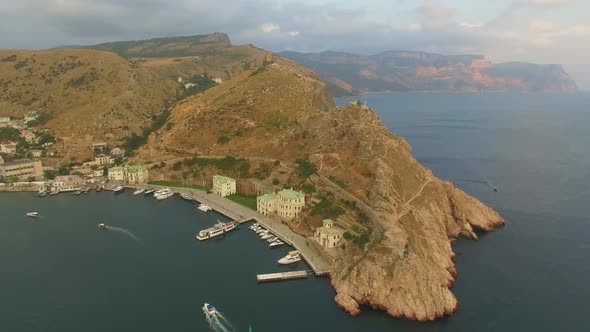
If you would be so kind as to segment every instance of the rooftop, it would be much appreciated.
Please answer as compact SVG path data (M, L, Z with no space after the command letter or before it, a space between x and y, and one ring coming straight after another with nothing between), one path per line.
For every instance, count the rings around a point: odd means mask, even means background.
M305 196L303 193L290 189L286 189L279 191L277 194L291 200L302 198L306 197Z
M216 181L222 184L225 184L231 181L236 181L232 178L224 176L216 175L214 177L214 181Z
M267 203L272 201L276 199L276 195L274 194L265 194L261 196L258 196L258 200L259 199Z
M14 161L8 162L6 162L0 166L8 167L11 166L22 165L31 163L35 162L39 162L39 160L35 159L23 159Z

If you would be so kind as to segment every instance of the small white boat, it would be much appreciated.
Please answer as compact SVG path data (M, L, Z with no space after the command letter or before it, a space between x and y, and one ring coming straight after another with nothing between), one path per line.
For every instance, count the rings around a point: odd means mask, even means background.
M151 189L147 189L144 193L144 195L146 195L154 193L154 192L157 190L153 188Z
M98 224L98 228L101 230L107 230L108 228L109 227L105 224L103 223L99 223L101 224Z
M280 240L276 240L276 241L271 242L269 246L272 248L280 246L284 244L285 243Z
M138 188L137 190L133 192L133 195L137 195L141 194L145 192L145 188Z
M201 241L215 237L226 233L236 228L237 224L237 223L233 222L229 222L223 223L219 222L214 226L204 230L201 230L196 236L197 239Z
M273 234L269 232L262 236L261 237L262 240L266 240L271 238L274 237L274 234Z
M257 229L259 230L254 231L258 234L265 232L268 232L268 230L264 228L260 227L262 228Z
M183 199L188 200L192 200L192 196L190 194L184 193L180 193L180 195Z
M272 237L267 239L267 242L271 243L277 240L279 240L279 238L278 237L273 235Z
M166 195L172 192L169 188L164 188L166 189L161 189L154 192L153 193L154 196L157 196Z
M26 213L26 215L27 217L38 218L39 216L38 212L28 212L30 213Z
M251 229L251 230L256 231L260 229L261 227L262 226L257 226L252 228Z
M76 190L78 191L73 192L73 195L79 195L83 192L80 190Z
M120 185L113 188L114 193L115 192L119 192L123 190L124 188L124 187Z
M212 208L205 204L200 204L198 207L198 209L204 212L207 212L212 210Z
M171 197L175 194L173 192L169 192L164 194L158 195L157 194L156 199L159 200L163 200Z
M252 224L254 225L249 226L249 230L250 228L251 230L258 227L260 225L257 223Z
M285 265L295 263L301 260L300 252L296 250L292 251L290 251L287 255L279 260L278 261L279 264Z
M207 318L212 318L217 315L217 312L215 308L211 304L205 303L202 309L204 313Z

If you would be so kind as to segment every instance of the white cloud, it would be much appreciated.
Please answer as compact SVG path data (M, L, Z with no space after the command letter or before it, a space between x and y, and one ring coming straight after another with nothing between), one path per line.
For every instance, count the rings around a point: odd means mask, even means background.
M300 32L298 31L291 31L287 32L288 35L292 37L296 37L300 35Z
M279 25L272 23L265 23L261 25L260 26L260 30L266 33L280 32L281 29Z

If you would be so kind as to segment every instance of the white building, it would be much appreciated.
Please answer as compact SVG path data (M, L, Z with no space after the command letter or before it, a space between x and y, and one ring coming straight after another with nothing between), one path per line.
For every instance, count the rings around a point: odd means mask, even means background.
M291 220L296 218L303 209L305 205L305 196L303 193L290 189L284 189L275 194L267 194L257 197L257 211L266 216L275 213L284 219Z
M0 151L1 153L14 154L16 153L16 149L17 145L16 143L12 141L7 140L5 141L0 142Z
M108 180L113 181L124 181L125 177L124 167L117 166L116 167L112 167L108 169Z
M131 184L140 184L147 183L149 178L149 172L145 166L137 165L133 165L129 166L118 167L112 167L108 169L108 179L112 181L122 181Z
M112 164L114 161L111 157L103 154L98 154L100 155L95 156L95 165L99 166L103 166Z
M273 194L266 194L257 197L257 211L262 214L266 216L268 216L273 213L276 213L277 207L277 201L276 196L273 192Z
M67 191L75 191L79 190L84 186L85 182L80 176L74 175L69 175L65 176L58 176L54 179L53 184L53 188L58 190L62 192Z
M316 229L314 236L314 240L325 248L328 249L333 248L338 246L343 237L344 230L333 226L334 222L330 219L324 219L323 222L323 226Z
M0 117L0 123L7 123L11 121L11 118L9 117Z
M218 175L213 175L213 193L219 195L223 197L237 193L236 192L236 180L232 178Z
M277 192L277 214L281 217L285 219L290 220L295 219L305 206L305 196L303 193L290 189L285 189Z

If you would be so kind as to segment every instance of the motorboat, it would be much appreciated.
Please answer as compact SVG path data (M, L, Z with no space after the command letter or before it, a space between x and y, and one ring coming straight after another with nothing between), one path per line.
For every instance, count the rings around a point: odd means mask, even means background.
M277 236L272 236L272 237L267 239L267 242L271 243L279 239Z
M157 189L153 188L151 189L147 189L144 193L144 195L146 195L154 193L156 190Z
M73 191L73 195L78 195L82 194L82 191L80 190L78 190L74 192Z
M299 251L295 250L294 251L290 251L286 256L278 260L278 263L284 265L295 263L299 261L301 261L301 256Z
M226 233L236 228L237 224L236 222L228 222L222 223L218 221L218 223L212 227L202 230L196 235L196 238L201 241L215 237Z
M133 195L137 195L141 194L145 192L145 188L139 188L133 192Z
M276 241L271 242L269 246L272 248L280 246L284 244L285 243L280 240L276 240Z
M119 192L123 190L124 188L124 187L120 185L115 187L112 189L114 192Z
M205 204L200 204L198 207L198 209L204 212L207 212L212 210L213 209L209 206Z
M273 234L269 232L269 233L264 234L266 235L261 236L261 239L266 240L271 239L269 238L275 237L274 234Z
M190 194L184 193L180 193L180 195L183 199L188 200L192 200L192 196Z
M49 194L46 192L41 192L36 195L39 197L45 197Z
M211 318L217 315L217 312L215 308L211 304L205 303L202 309L207 318Z
M98 228L101 230L107 230L108 228L109 227L105 224L103 223L99 223L101 224L98 224Z
M261 227L262 226L257 226L249 229L253 230L251 231L256 231L260 229Z
M254 225L249 226L249 229L253 229L258 227L260 225L257 223L252 224Z
M265 232L269 231L268 230L262 227L257 230L255 232L258 234Z
M174 192L170 192L172 191L159 195L155 196L157 200L162 200L172 197L174 194Z
M171 189L167 188L163 189L161 189L154 192L153 194L155 197L170 194L168 193L172 193Z
M38 218L39 216L38 212L28 212L30 213L26 213L26 215L27 217Z

